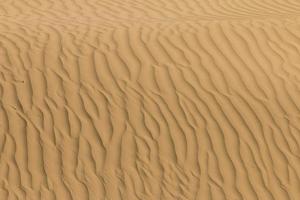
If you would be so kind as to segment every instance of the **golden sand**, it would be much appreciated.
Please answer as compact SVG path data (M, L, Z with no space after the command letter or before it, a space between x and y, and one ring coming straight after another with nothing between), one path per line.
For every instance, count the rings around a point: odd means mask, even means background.
M296 0L1 0L0 5L0 200L300 200L300 2Z

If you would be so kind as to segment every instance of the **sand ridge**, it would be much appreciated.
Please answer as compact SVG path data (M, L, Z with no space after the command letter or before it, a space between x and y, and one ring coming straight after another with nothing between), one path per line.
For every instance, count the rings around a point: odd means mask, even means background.
M116 200L120 199L137 200L184 200L298 200L300 196L300 50L300 3L295 0L147 0L11 0L0 2L0 200Z

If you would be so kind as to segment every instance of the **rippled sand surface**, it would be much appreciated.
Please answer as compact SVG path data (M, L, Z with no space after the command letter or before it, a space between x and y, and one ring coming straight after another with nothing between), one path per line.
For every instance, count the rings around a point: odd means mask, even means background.
M300 200L300 2L296 0L0 0L0 200Z

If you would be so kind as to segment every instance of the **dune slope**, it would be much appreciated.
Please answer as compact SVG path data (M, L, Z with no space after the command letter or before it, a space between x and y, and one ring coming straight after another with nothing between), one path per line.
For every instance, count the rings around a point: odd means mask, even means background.
M11 200L176 200L300 200L300 2L295 0L87 0L1 0L0 5L0 200Z

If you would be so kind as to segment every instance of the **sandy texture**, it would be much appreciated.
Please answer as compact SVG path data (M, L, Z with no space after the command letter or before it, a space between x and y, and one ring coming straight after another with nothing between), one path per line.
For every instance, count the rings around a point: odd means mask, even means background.
M0 5L0 200L190 200L300 200L300 2L296 0L1 0Z

